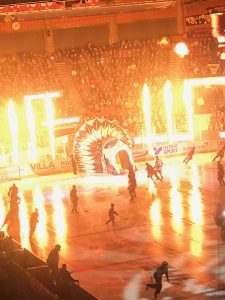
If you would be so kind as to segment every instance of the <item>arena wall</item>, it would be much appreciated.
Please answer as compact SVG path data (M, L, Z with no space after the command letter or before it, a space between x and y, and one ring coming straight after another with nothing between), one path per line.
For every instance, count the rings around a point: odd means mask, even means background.
M97 25L99 26L87 27L72 28L56 29L54 32L55 49L67 49L77 47L84 47L89 41L91 44L98 45L104 45L108 44L108 27L105 25Z
M13 54L19 52L31 52L40 53L44 52L45 47L44 44L44 39L43 32L41 31L37 31L33 32L23 32L1 33L0 36L0 55L11 54Z
M177 30L176 25L176 20L174 19L167 19L163 20L153 20L141 21L133 23L129 23L119 24L119 30L120 40L124 40L145 39L162 36L167 35L165 36L175 35Z
M143 162L147 160L151 160L155 158L155 155L159 155L161 157L167 157L171 156L184 155L189 151L191 147L196 146L196 153L206 153L215 152L221 147L225 145L225 138L218 139L205 139L201 141L198 140L193 142L187 141L188 142L159 143L149 146L140 144L134 146L132 153L135 162ZM41 159L34 163L29 163L25 162L26 151L24 154L24 159L22 165L0 166L0 182L15 180L36 175L46 175L73 172L72 165L70 158L59 158L54 160L48 159Z

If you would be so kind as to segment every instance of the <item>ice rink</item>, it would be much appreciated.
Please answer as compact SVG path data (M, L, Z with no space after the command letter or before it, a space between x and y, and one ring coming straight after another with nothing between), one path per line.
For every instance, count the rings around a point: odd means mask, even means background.
M12 235L18 239L20 234L22 246L27 248L45 260L49 251L58 243L62 246L60 255L61 263L67 263L75 278L79 279L81 286L101 300L136 300L153 299L154 290L150 289L146 291L145 284L150 281L150 272L165 259L169 264L170 283L164 277L162 293L157 298L162 299L225 299L225 246L222 242L219 228L215 225L213 215L217 202L225 204L225 187L219 187L216 171L216 162L212 163L212 154L196 154L188 166L182 163L183 157L179 156L164 159L164 182L155 185L147 180L144 162L137 164L137 197L136 201L130 201L127 188L128 184L127 174L116 176L101 174L92 176L82 175L74 175L70 173L24 179L15 182L20 190L21 203L19 207L20 227L13 230ZM1 183L0 214L1 224L9 208L7 192L12 182ZM69 200L69 192L73 184L77 185L79 201L79 214L71 214L71 206ZM29 217L37 206L39 213L39 223L33 237L29 241ZM114 225L106 223L111 202L115 204L115 208L119 215ZM217 287L221 289L220 294Z

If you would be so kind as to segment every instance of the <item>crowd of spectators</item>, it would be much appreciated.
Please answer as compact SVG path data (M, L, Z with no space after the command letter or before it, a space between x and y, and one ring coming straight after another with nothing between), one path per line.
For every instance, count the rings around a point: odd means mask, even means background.
M205 27L198 30L189 30L187 34L187 43L189 50L189 54L183 61L183 77L188 78L193 78L219 76L225 76L225 65L224 61L220 59L221 52L219 48L216 40L212 36L210 27ZM225 130L225 107L220 103L223 102L223 92L221 97L222 90L216 87L212 89L211 93L204 95L204 100L208 103L212 103L213 108L209 110L209 104L206 105L208 108L206 113L212 113L209 124L209 130Z
M220 107L215 106L214 108L210 119L209 130L225 130L225 106L223 105L219 106Z
M104 117L118 121L120 125L126 128L132 133L141 133L143 125L142 106L141 95L143 84L146 83L150 86L154 107L152 112L154 131L159 134L165 131L166 122L165 118L158 110L159 101L162 97L162 87L166 80L168 74L170 46L166 45L161 45L158 40L153 39L145 41L124 41L117 45L111 47L107 46L97 47L89 44L85 47L81 49L58 51L52 56L44 54L22 53L0 57L0 75L1 99L17 98L24 95L46 91L59 90L64 88L60 82L55 67L55 63L62 60L72 67L72 75L77 89L84 107L83 115L85 120L98 116ZM68 105L69 110L65 111L66 104L65 103L57 110L62 114L68 113L73 114L73 108L70 102Z
M191 77L206 77L218 75L225 75L225 66L223 62L220 58L220 51L218 48L217 41L213 38L209 29L200 30L192 30L187 33L187 44L189 51L189 55L183 59L183 68L182 72L183 77L187 78ZM215 68L211 69L209 66L213 64L218 66L215 70Z
M156 39L145 40L123 41L117 45L109 46L94 46L88 43L87 47L56 51L53 55L44 54L22 53L0 57L0 99L1 103L0 116L4 115L7 108L4 103L8 103L8 98L18 99L27 94L36 94L42 92L60 90L65 92L66 88L62 83L57 72L56 63L64 61L71 73L74 84L84 108L81 115L83 121L96 117L102 117L116 121L133 136L139 136L143 133L144 121L142 102L142 89L145 82L149 85L152 105L151 110L153 134L158 135L167 133L167 123L165 107L163 97L163 88L169 74L170 43L163 43ZM183 61L183 77L203 77L224 74L223 65L218 57L217 46L209 31L205 30L189 31L187 35L187 42L190 53ZM64 98L56 102L56 117L77 114L75 105ZM187 128L187 121L183 110L178 111L173 111L173 126L176 132L184 132ZM209 129L225 129L224 120L224 107L213 111ZM45 146L48 140L48 134L45 129L37 132L37 142L40 147ZM212 74L209 64L219 64L215 74ZM20 145L27 144L24 130L20 138ZM5 145L8 141L3 141L6 137L1 138Z
M154 130L157 134L165 132L165 118L160 113L158 108L162 97L162 89L168 75L170 46L160 44L158 40L153 39L145 41L124 41L117 45L112 47L96 47L89 44L86 48L60 52L58 52L57 57L63 56L69 63L72 67L72 73L80 95L84 104L84 115L86 120L97 116L112 119L116 119L120 125L127 129L130 133L140 134L143 126L143 122L141 94L144 83L147 83L150 88L154 108L152 113Z
M58 89L60 85L56 72L55 73L54 63L50 56L45 54L23 53L12 55L0 56L0 82L1 98L4 99L16 96L16 97L34 93L36 94L40 92L51 90Z
M58 76L56 68L57 62L64 61L70 68L74 84L79 95L84 108L82 113L84 121L94 117L104 117L110 119L115 120L133 136L141 135L143 131L143 123L142 90L144 83L147 83L150 89L152 105L152 126L153 134L165 134L167 131L167 123L163 100L163 88L168 77L169 67L170 44L165 44L156 39L145 40L123 41L117 45L109 46L94 46L90 44L83 48L78 48L70 50L64 50L58 51L50 56L46 54L22 53L0 57L0 82L1 92L0 96L1 104L7 99L11 98L16 99L25 95L30 94L54 90L65 90ZM186 124L184 115L181 111L175 113L174 127L178 133L186 130ZM57 116L62 115L73 115L75 110L72 103L61 102L61 106L57 107ZM200 52L205 55L209 55L209 47L206 40ZM42 133L38 133L38 143L45 144ZM193 43L193 54L197 51L199 45ZM1 106L2 110L7 109L2 104ZM198 35L194 38L198 39Z

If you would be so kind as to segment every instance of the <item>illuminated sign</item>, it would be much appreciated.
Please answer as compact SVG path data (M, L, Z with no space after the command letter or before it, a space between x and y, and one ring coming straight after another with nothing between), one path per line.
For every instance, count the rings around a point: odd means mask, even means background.
M66 118L54 120L54 125L61 125L74 123L78 123L80 120L80 118L78 117L73 117L69 118ZM43 127L44 126L46 126L49 124L46 122L42 122Z

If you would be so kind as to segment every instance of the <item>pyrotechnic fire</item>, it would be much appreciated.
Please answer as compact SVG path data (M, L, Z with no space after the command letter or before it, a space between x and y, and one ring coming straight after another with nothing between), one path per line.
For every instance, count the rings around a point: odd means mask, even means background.
M13 162L17 164L18 162L18 122L14 105L12 100L10 98L8 108L8 119L11 136L12 144L12 154Z
M184 83L184 88L183 99L186 107L187 113L188 128L190 137L192 141L194 140L193 127L193 116L192 99L192 88L189 84L187 80L185 80Z
M51 148L52 159L55 159L55 155L54 134L54 108L52 104L52 98L56 98L60 96L60 92L51 92L53 93L49 93L33 95L25 96L24 98L26 102L26 108L28 124L30 136L31 144L31 161L36 163L37 159L36 137L35 117L32 108L32 101L37 100L44 100L45 102L46 111L47 125L49 129L50 148Z
M27 124L29 130L30 140L31 156L30 158L31 162L35 162L37 161L37 157L36 140L36 133L35 118L32 107L31 102L32 104L32 101L29 96L26 96L24 97L26 105Z
M143 110L145 125L145 132L147 139L147 143L148 147L150 145L152 141L151 126L151 101L149 89L147 85L148 84L144 84L143 91L142 90L143 100Z
M173 140L173 125L172 116L173 102L173 98L171 90L171 86L169 81L167 81L164 87L164 98L166 110L167 121L168 131L168 136L169 142L172 142Z
M47 124L49 131L49 135L50 145L52 158L54 161L55 157L55 153L54 130L54 108L52 103L51 96L50 98L49 96L45 98L46 114L47 120Z

